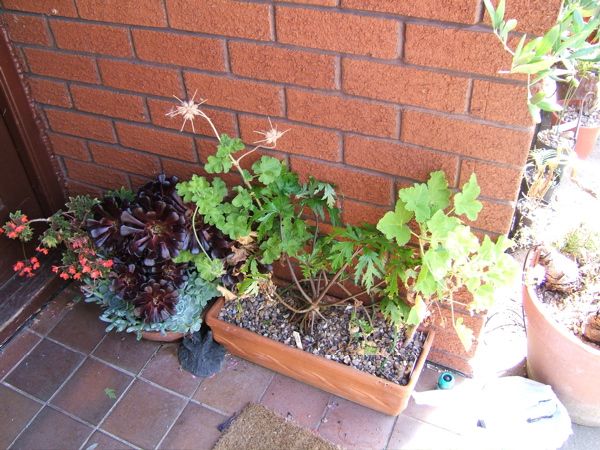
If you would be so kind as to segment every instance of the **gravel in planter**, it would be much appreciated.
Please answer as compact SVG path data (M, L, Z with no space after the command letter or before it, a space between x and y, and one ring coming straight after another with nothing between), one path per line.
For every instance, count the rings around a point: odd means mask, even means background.
M303 350L349 366L401 385L407 385L426 338L426 334L418 332L410 345L405 348L401 347L404 330L399 330L397 346L392 351L394 340L394 331L382 317L371 318L373 330L367 334L369 327L361 328L360 324L369 324L368 315L372 313L370 308L353 308L337 306L320 311L324 318L319 318L313 322L311 329L304 333L300 330L299 324L290 322L294 313L280 303L257 296L226 302L219 315L219 319L285 344L297 347L294 331L300 335Z

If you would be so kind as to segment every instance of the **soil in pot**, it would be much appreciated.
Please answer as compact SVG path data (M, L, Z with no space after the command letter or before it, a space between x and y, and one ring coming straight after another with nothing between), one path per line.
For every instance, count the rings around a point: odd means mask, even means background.
M219 319L285 344L300 348L308 352L349 366L403 386L407 385L427 336L421 332L417 333L412 343L405 348L401 347L404 334L402 328L395 336L393 327L388 324L381 315L372 316L372 308L352 308L337 306L321 311L323 317L313 322L311 327L303 331L298 323L292 323L293 313L279 302L265 300L260 296L226 302L219 315Z

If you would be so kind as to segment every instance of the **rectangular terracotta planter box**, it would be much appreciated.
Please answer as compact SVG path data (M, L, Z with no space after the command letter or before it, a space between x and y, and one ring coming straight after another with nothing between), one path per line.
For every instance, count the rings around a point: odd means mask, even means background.
M394 416L400 414L406 407L420 375L434 338L434 331L426 328L419 329L428 334L421 353L415 364L413 372L408 384L404 386L385 380L351 367L273 340L218 319L218 315L224 303L221 297L207 313L205 320L213 332L214 339L225 347L229 353L300 381L383 413Z

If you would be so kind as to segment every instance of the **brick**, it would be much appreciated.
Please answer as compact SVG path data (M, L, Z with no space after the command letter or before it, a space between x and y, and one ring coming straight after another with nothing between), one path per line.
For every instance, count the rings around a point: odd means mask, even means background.
M229 52L232 72L238 75L251 78L294 84L320 89L335 89L335 56L328 55L305 51L287 49L269 45L229 41Z
M59 48L83 52L123 57L132 57L132 52L127 29L123 27L111 26L59 20L51 20L50 23L56 43Z
M529 1L506 2L505 21L513 18L517 20L517 26L515 31L536 35L543 35L556 23L564 0L527 0ZM492 25L486 10L484 17L484 24ZM491 0L495 7L497 7L497 0Z
M245 3L229 0L211 0L183 2L179 0L165 0L169 22L171 28L217 35L230 36L265 41L271 38L271 20L270 6L265 4Z
M111 169L101 167L95 164L91 164L65 158L64 161L68 177L77 181L97 186L103 189L110 189L117 190L124 186L129 186L127 177L124 173Z
M364 134L383 137L396 137L397 121L397 112L395 107L361 100L345 98L338 95L328 95L312 92L287 88L286 93L288 118L302 122Z
M191 179L194 174L199 175L204 172L204 171L201 165L197 163L185 163L175 160L165 158L161 158L163 170L163 172L169 176L174 175L178 177L180 181L187 181Z
M83 161L91 162L91 157L85 144L84 140L67 136L59 135L52 133L48 133L52 148L55 154Z
M469 73L497 76L500 70L508 70L511 66L511 55L505 50L497 37L493 34L453 28L443 28L419 24L407 23L406 28L404 50L404 61L408 63L422 66L439 68Z
M342 222L354 225L359 225L362 223L368 223L374 225L390 210L383 208L374 206L369 204L357 202L346 198L344 198L342 202Z
M481 203L483 204L483 208L476 221L465 221L466 224L478 229L498 234L507 234L510 230L514 213L514 207L508 204L496 203L496 202L480 199Z
M503 200L516 201L520 188L522 176L522 170L493 164L480 161L468 160L466 159L462 161L460 175L460 187L470 180L469 179L472 173L476 174L478 183L481 189L481 196Z
M82 137L105 142L114 143L115 139L111 123L109 120L85 114L67 111L63 111L46 108L46 115L51 129L56 132L76 136Z
M40 17L28 16L17 14L4 13L2 16L9 33L11 40L17 42L45 46L51 45L51 41L48 32L45 20Z
M488 120L510 124L524 126L530 126L535 124L527 107L527 90L525 86L479 80L474 80L470 111L472 116L479 117Z
M379 205L387 206L391 204L393 183L389 178L342 167L338 165L322 164L318 162L292 157L290 163L292 169L305 179L308 175L312 175L316 179L334 184L338 187L338 191L345 197Z
M36 102L40 103L69 108L72 104L68 89L65 83L38 78L28 77L27 81L30 87L33 98Z
M137 57L144 60L204 70L219 71L225 71L224 49L222 40L169 32L142 30L134 29L132 33Z
M395 20L361 16L344 13L311 9L277 6L276 11L276 29L278 42L298 46L328 50L337 52L366 55L376 58L389 59L396 59L399 36L399 22Z
M470 377L473 373L473 369L469 362L466 358L450 354L440 351L435 348L435 341L427 357L427 361L448 368L455 370Z
M86 56L68 54L54 51L32 48L23 49L31 72L35 74L70 80L79 81L96 85L99 81L95 63L93 58Z
M137 152L116 148L115 147L101 144L90 143L90 151L95 163L99 165L104 166L153 178L161 173L161 168L157 157L141 154Z
M207 104L234 110L249 112L272 116L282 116L282 96L280 87L267 84L212 75L184 72L185 84L190 91L197 89L200 96L207 99Z
M461 113L465 111L469 79L450 75L400 66L362 60L344 59L342 65L342 88L344 92L354 95L404 104L419 106L442 111Z
M40 13L57 16L72 17L78 17L77 11L73 0L54 0L50 2L47 0L3 0L2 3L4 9L11 10L15 10Z
M68 195L73 197L79 195L83 196L88 195L93 198L102 198L103 194L102 190L99 188L91 186L72 180L66 180L67 186Z
M339 145L339 138L338 133L317 128L309 127L296 124L271 120L272 125L280 131L288 130L277 143L276 149L280 151L296 155L307 156L326 161L337 162L341 161ZM238 117L239 119L241 137L245 143L251 144L265 138L254 131L264 131L270 128L269 122L263 118L258 118L242 115Z
M307 4L311 5L332 6L337 6L337 4L338 0L286 0L287 3Z
M163 68L137 63L132 63L121 61L99 59L98 62L103 84L110 87L137 92L145 93L167 97L174 95L180 95L181 89L178 71L173 69Z
M407 110L402 113L401 128L401 140L405 142L462 155L511 165L519 167L525 164L533 133L504 128L452 118Z
M89 112L115 118L119 118L134 121L144 122L147 120L143 100L141 96L122 93L83 86L72 85L70 89L73 99L76 108L82 111Z
M162 0L137 0L134 2L126 2L119 0L76 0L79 13L81 18L94 21L121 23L124 24L157 27L163 27L167 26L166 17Z
M436 304L431 306L432 313L427 320L428 326L454 333L455 331L453 325L453 313L454 315L454 320L461 318L463 319L463 324L474 332L474 336L477 337L480 335L485 323L485 315L479 314L470 315L469 313L455 306L454 313L448 303L442 305ZM462 301L459 295L454 297L456 301ZM467 302L471 300L466 300Z
M477 23L479 15L478 9L480 0L405 0L401 1L393 0L342 0L342 7L356 9L397 14L405 16L444 21L471 24Z
M123 123L118 122L116 126L119 141L122 146L145 151L154 154L161 155L192 162L196 161L195 153L193 150L191 138L178 133L162 131L136 125Z
M470 349L467 351L456 333L448 330L453 330L452 324L449 321L447 330L436 329L436 334L433 346L437 350L450 354L470 359L474 356L478 347L478 341L473 339Z
M458 156L408 146L402 144L355 136L344 136L344 160L346 164L387 173L397 176L409 178L422 182L427 181L431 172L443 169L450 181L454 180L458 170Z
M177 130L181 130L183 123L183 118L179 116L172 117L165 115L180 104L175 98L173 101L167 101L152 99L147 99L149 109L152 123L161 127ZM236 136L235 118L234 114L227 112L213 109L202 105L201 110L210 118L220 135L224 133L232 136ZM194 120L194 129L192 129L190 120L185 124L184 131L189 132L196 132L194 134L215 137L214 131L205 119L198 117ZM194 100L199 100L198 96Z

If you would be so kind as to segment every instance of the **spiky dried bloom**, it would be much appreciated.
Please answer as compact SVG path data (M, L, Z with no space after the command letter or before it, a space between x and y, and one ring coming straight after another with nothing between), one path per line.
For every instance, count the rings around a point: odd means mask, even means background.
M254 142L254 144L258 144L265 143L264 147L269 148L275 148L278 139L280 139L286 132L290 130L290 129L283 131L278 131L276 126L273 126L270 117L269 119L270 129L267 131L253 131L256 133L264 135L265 139Z
M194 119L198 116L208 119L207 115L198 107L208 101L205 99L200 99L199 103L194 101L194 100L197 90L192 97L192 99L187 101L182 100L175 96L174 96L181 104L180 106L176 106L169 112L166 115L172 118L176 116L181 115L184 120L180 131L183 131L186 123L189 120L192 126L193 131L195 134L194 122L193 124Z

